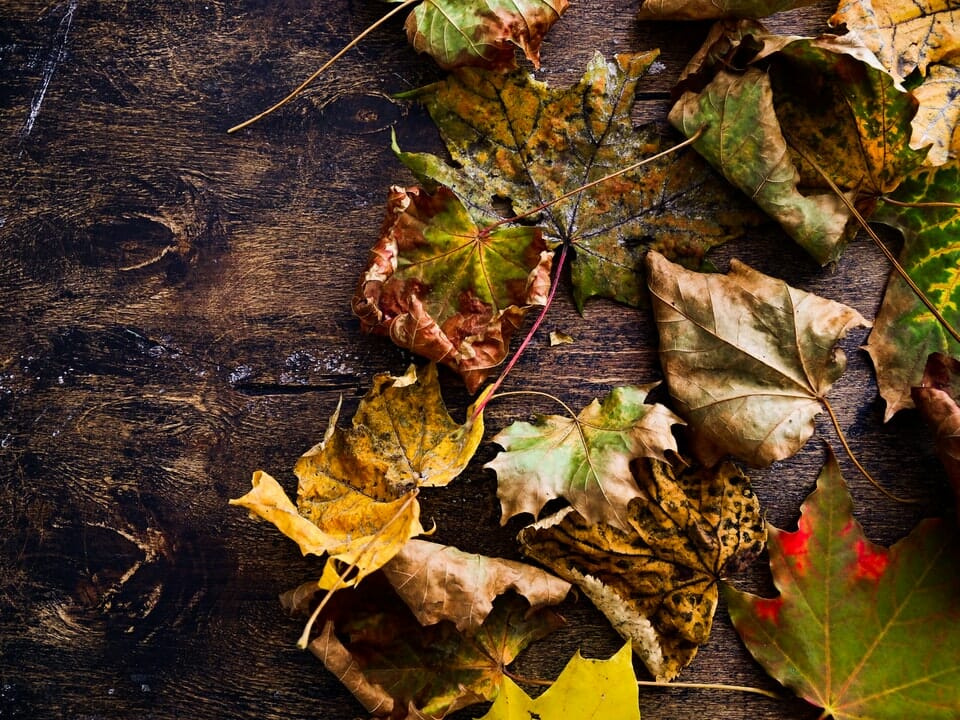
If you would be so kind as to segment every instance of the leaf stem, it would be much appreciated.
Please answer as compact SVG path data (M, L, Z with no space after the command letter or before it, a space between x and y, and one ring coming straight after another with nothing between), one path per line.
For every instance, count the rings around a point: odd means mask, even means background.
M707 129L707 125L703 125L693 136L663 151L571 190L536 207L513 217L502 219L488 226L480 231L479 236L484 237L500 226L534 215L551 206L602 183L650 163L696 142Z
M899 207L925 209L926 208L941 208L960 209L960 203L941 201L917 202L906 202L896 200L887 196L880 196L879 200L891 205L894 205Z
M914 504L919 502L919 500L900 497L892 493L881 485L867 470L859 461L854 454L848 443L842 430L838 418L828 400L821 396L819 399L830 417L842 446L855 466L868 481L878 490L890 499L896 502L906 504Z
M327 69L354 47L369 34L395 15L421 0L406 0L376 21L351 40L347 45L338 52L285 97L267 109L243 122L228 129L226 133L231 134L255 123L264 117L272 113L292 100L304 90Z
M486 406L493 397L496 391L502 384L524 351L528 346L536 332L542 323L553 301L558 287L561 274L568 252L568 245L564 242L556 266L553 281L546 301L540 313L522 342L496 380L487 392L487 396L478 404L469 421L474 422L481 414Z
M775 692L749 686L731 685L720 683L705 683L673 681L669 682L661 681L650 681L636 680L637 685L643 687L651 687L665 689L677 688L688 689L702 689L749 693L761 695L775 700L779 700L783 698ZM528 678L514 674L508 670L504 669L504 674L516 682L522 684L539 687L551 687L555 681Z
M817 163L798 147L793 146L795 151L800 155L817 171L843 203L891 264L895 270L946 331L953 337L956 342L960 343L960 334L946 319L914 281L879 237L855 206L836 184Z

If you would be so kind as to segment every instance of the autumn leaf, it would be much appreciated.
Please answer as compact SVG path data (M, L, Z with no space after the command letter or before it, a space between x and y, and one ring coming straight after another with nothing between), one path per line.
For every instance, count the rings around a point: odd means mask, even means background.
M515 48L519 47L534 65L539 68L539 49L545 34L569 6L567 0L424 0L409 14L405 26L409 42L418 51L431 55L442 68L448 69L465 66L474 66L502 70L515 67Z
M492 611L474 634L463 634L447 620L423 628L382 577L375 575L358 588L339 593L321 615L323 632L309 644L309 649L346 686L371 714L377 717L404 719L441 718L465 706L494 698L504 678L504 669L526 645L547 635L563 623L559 616L546 609L532 610L526 601L512 594L496 600Z
M815 4L816 0L642 0L637 16L641 20L701 20L731 18L761 18L779 12L809 5Z
M845 354L834 345L852 328L870 325L854 308L796 289L732 259L728 275L696 273L671 263L658 254L650 252L648 280L660 339L660 357L669 390L684 418L692 425L694 454L708 466L730 453L757 467L794 455L813 433L815 417L821 410L831 385L842 375L846 363Z
M947 475L957 499L958 511L960 511L960 406L956 403L960 395L960 360L940 353L932 353L928 359L921 385L912 388L912 397L920 412L934 431L934 443L937 454L946 469Z
M349 431L335 427L340 407L334 412L323 440L299 459L294 469L299 481L297 506L293 505L277 481L262 471L254 475L252 492L230 503L242 506L271 523L298 544L303 554L330 555L318 587L326 588L354 584L389 561L410 538L425 532L420 523L416 489L422 486L444 486L459 474L473 455L483 435L482 416L459 426L447 414L441 397L435 366L431 364L419 371L412 365L401 378L385 373L375 376L373 386L361 401ZM357 566L356 574L346 582L341 581L335 569L335 561Z
M503 522L520 513L529 512L536 517L545 504L553 498L564 497L590 522L605 522L625 530L628 526L626 504L639 493L629 466L630 461L639 457L652 457L666 460L666 451L678 449L670 428L683 421L661 404L646 404L647 395L655 385L616 387L600 403L596 399L575 417L555 415L539 416L535 423L515 422L492 439L505 450L484 466L497 472Z
M770 528L770 566L779 595L769 600L726 587L724 594L735 627L749 650L768 673L809 702L825 709L821 718L869 720L915 718L952 720L960 715L960 580L956 568L958 531L940 520L926 520L890 549L870 543L852 514L852 500L832 454L818 478L816 491L804 502L798 530L791 532Z
M534 609L559 603L567 595L570 584L528 564L464 552L454 547L423 540L414 539L409 541L383 568L384 575L414 614L421 625L430 625L444 620L453 622L458 631L474 632L482 625L492 609L494 599L510 590L522 595Z
M936 168L919 171L905 181L889 198L895 202L882 202L870 220L899 229L905 239L899 259L900 264L947 321L956 328L960 323L960 215L950 204L960 203L960 160ZM960 347L902 278L896 273L891 273L882 304L866 346L876 369L879 391L886 404L885 421L901 410L912 407L911 388L920 384L928 356L933 352L960 353ZM949 204L941 208L931 204L939 202Z
M392 187L385 222L353 298L352 307L367 332L386 335L399 346L451 367L461 375L472 393L506 357L512 335L520 327L529 306L545 304L550 284L551 250L538 228L520 226L483 231L474 223L454 193L440 186L432 195L418 188Z
M425 185L441 184L450 187L462 200L478 225L503 220L497 209L508 199L513 214L536 212L534 218L551 242L571 243L576 252L571 267L575 301L580 310L589 297L605 297L636 306L643 299L642 256L647 247L655 247L679 261L697 266L708 249L740 234L744 225L757 222L749 204L733 194L695 153L681 151L610 179L542 210L543 204L668 148L657 129L634 130L630 114L640 78L656 60L657 52L618 56L614 64L595 54L580 82L567 89L553 89L523 73L502 74L472 69L459 70L444 80L407 95L424 103L437 125L456 167L431 154L396 152Z
M521 531L519 537L525 553L580 587L609 620L620 635L631 642L634 650L657 680L672 680L694 657L699 646L708 640L718 599L718 579L728 576L761 553L766 538L759 505L746 477L729 461L713 469L688 469L677 473L666 463L648 459L635 464L641 494L629 504L629 530L625 533L605 524L591 524L571 508Z
M960 63L930 65L926 79L911 92L919 104L917 112L912 123L913 133L910 146L917 149L929 148L927 163L935 166L960 159Z
M488 712L479 720L521 720L563 718L574 720L640 720L638 687L632 665L629 643L608 660L592 660L584 658L579 652L570 660L555 682L536 699L531 698L509 678L505 678L499 694Z
M916 111L915 99L897 86L868 50L840 37L800 38L771 35L757 22L717 24L697 56L690 63L679 86L683 93L670 111L669 121L689 138L706 125L706 130L693 146L732 182L782 225L788 234L822 264L837 259L857 228L848 209L820 174L824 173L854 200L859 196L874 198L896 187L899 182L923 162L923 154L910 149L911 121ZM742 67L728 61L735 56Z

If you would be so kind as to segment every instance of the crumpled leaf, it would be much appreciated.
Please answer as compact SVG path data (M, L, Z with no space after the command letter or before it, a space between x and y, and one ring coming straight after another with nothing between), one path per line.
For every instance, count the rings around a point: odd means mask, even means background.
M937 454L944 466L951 485L957 498L958 512L960 512L960 407L956 401L960 396L960 360L940 353L934 353L929 356L921 384L913 388L912 397L918 409L927 422L934 430L934 443Z
M726 587L724 593L735 628L752 654L769 674L811 703L825 709L822 716L840 720L899 720L922 717L926 720L952 720L960 716L960 574L956 572L957 530L940 520L926 520L889 549L870 543L852 514L852 501L832 453L817 481L817 490L804 502L798 529L793 532L770 528L770 566L779 595L769 600Z
M380 240L371 251L368 266L359 282L351 305L365 331L389 336L395 344L453 368L462 376L469 391L474 392L507 355L512 334L520 327L529 306L545 304L550 285L551 250L538 228L523 226L495 229L488 233L477 227L453 192L440 186L432 195L418 188L392 187Z
M867 49L843 37L800 38L771 35L758 22L744 21L737 23L719 23L689 65L679 86L683 92L669 114L670 122L690 138L706 125L706 130L693 146L732 182L782 225L786 232L821 264L836 260L858 227L849 211L812 163L816 164L852 201L862 196L869 200L890 190L923 162L923 154L910 149L911 122L916 110L915 99L896 84Z
M323 440L299 459L294 469L299 481L297 507L289 500L277 481L262 471L253 476L253 490L241 498L229 501L270 522L298 544L303 554L330 555L318 587L349 586L388 562L410 538L423 533L415 490L421 486L445 486L462 471L474 453L483 435L482 415L459 426L448 415L441 399L435 366L431 364L418 371L413 364L401 378L380 373L360 403L349 431L335 427L340 407L334 412ZM343 584L338 578L334 561L357 565L356 574Z
M933 65L929 67L927 76L919 86L913 89L912 94L920 105L912 123L913 133L910 146L917 149L930 148L926 159L927 163L934 166L960 159L960 62L956 63Z
M533 609L560 603L569 591L570 584L535 567L519 562L464 552L454 547L423 540L414 539L409 541L383 568L382 572L422 625L430 625L444 620L451 621L460 632L475 632L493 609L493 599L511 590L525 597Z
M871 219L898 229L904 236L904 245L899 258L900 264L949 323L956 327L960 326L960 215L954 207L936 207L929 203L960 203L960 160L936 168L920 171L906 180L890 197L899 203L926 203L921 207L908 207L882 202ZM899 275L891 272L882 304L866 346L876 369L879 391L886 404L885 421L901 410L914 407L910 389L920 383L928 356L935 351L960 355L960 348Z
M708 640L718 599L717 580L738 571L739 567L755 558L764 547L765 531L758 500L750 488L749 480L729 461L713 469L687 469L677 474L667 463L646 459L635 464L642 495L629 503L629 531L623 532L605 524L591 524L571 508L521 531L519 537L525 553L577 585L608 618L618 633L632 643L633 649L657 680L671 680L693 660L699 646Z
M623 529L628 528L627 503L639 493L629 466L630 461L639 457L652 457L665 460L667 450L676 451L677 445L670 428L684 422L662 404L645 404L647 396L655 385L615 387L600 404L595 398L576 418L558 415L538 416L535 423L515 422L492 439L505 450L484 466L497 472L503 523L515 515L528 511L536 517L545 504L553 498L564 497L590 522L604 522Z
M424 0L408 16L405 26L409 42L417 51L430 54L443 69L450 69L465 66L475 66L501 70L515 68L515 48L519 47L535 67L539 67L539 49L545 34L569 6L566 0Z
M479 720L526 720L564 718L571 720L640 720L638 687L632 665L630 647L629 643L608 660L592 660L583 658L579 651L569 662L553 684L534 700L509 678L505 678L499 694L488 712Z
M641 20L700 20L730 18L761 18L779 12L815 4L816 0L642 0L637 16Z
M514 595L498 598L492 611L478 630L471 634L462 634L447 620L423 628L380 575L373 575L364 586L336 595L322 614L323 632L309 644L310 651L323 662L327 669L336 675L373 716L385 718L419 720L423 718L441 718L465 706L494 698L504 678L504 670L527 645L547 635L562 624L560 617L548 609L532 610L524 600Z
M635 130L630 115L640 78L657 58L656 52L617 56L616 63L608 63L597 53L579 82L567 89L553 89L523 73L502 74L466 69L408 95L424 103L440 131L456 167L433 155L395 151L423 183L447 185L459 196L479 225L501 220L498 208L507 199L514 214L536 211L541 205L667 148L657 128ZM576 253L571 265L575 302L581 311L586 300L597 295L636 306L643 299L642 257L646 247L655 247L686 264L697 265L708 249L740 234L744 226L758 222L749 204L724 184L694 152L680 151L604 182L538 212L530 219L541 225L549 241L571 243Z
M658 254L650 252L648 280L660 339L660 358L668 387L681 415L692 425L694 454L708 466L730 453L757 467L794 455L813 433L815 416L821 411L826 394L845 369L846 357L835 345L853 327L868 327L870 323L851 307L797 289L732 259L728 275L695 273L672 263Z

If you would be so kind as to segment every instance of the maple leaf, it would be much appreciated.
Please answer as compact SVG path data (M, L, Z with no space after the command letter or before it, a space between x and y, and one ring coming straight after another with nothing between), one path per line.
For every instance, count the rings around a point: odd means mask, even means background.
M823 265L838 258L857 226L845 204L822 178L822 171L854 201L858 196L876 197L890 190L923 162L923 155L910 148L911 121L916 111L916 101L884 71L868 50L849 39L826 36L819 38L783 37L769 34L758 22L717 24L697 56L691 61L679 86L684 92L669 113L670 122L688 137L707 127L693 146L732 182L782 225L788 234ZM739 69L728 61L733 56L750 60Z
M423 626L446 620L451 621L459 631L475 632L490 613L495 598L511 590L525 597L533 609L556 604L566 597L570 584L528 564L464 552L454 547L415 539L409 541L382 569L385 576Z
M870 219L899 229L905 242L898 262L948 322L956 328L960 322L960 216L951 204L960 203L960 160L938 167L922 170L909 177L889 198L898 203L921 203L915 208L883 201ZM899 411L912 406L911 388L920 383L928 356L934 352L959 353L960 347L899 275L891 272L882 304L866 347L876 369L879 391L886 404L885 421ZM948 203L946 207L936 207L930 203Z
M957 403L957 399L960 395L960 360L940 353L934 353L929 356L921 385L912 389L912 396L916 406L935 432L934 440L936 451L947 472L948 477L957 498L958 510L960 512L960 407Z
M534 65L539 68L539 49L545 34L569 6L567 0L475 0L468 2L461 0L425 0L408 15L405 27L409 42L417 51L430 54L444 70L468 65L501 70L515 67L515 48L519 47Z
M297 460L294 471L299 480L297 507L291 502L275 479L263 472L254 473L252 491L230 503L244 507L274 525L298 544L303 554L330 555L318 586L326 589L353 584L389 561L410 538L423 533L415 490L421 486L444 486L460 473L474 453L483 435L482 416L459 426L447 414L440 394L435 365L429 364L419 371L412 365L401 378L379 373L358 407L350 431L336 428L339 406L334 412L323 440ZM357 574L345 583L335 570L335 561L357 566Z
M735 628L752 654L769 674L811 703L824 708L823 718L870 720L916 718L951 720L960 716L960 579L954 563L958 553L956 529L939 520L926 520L890 549L870 543L852 514L852 501L832 453L817 480L817 488L804 503L798 529L792 532L769 528L770 566L779 595L769 600L726 587L724 593Z
M655 253L650 253L648 279L660 341L660 358L670 393L694 431L693 448L700 461L710 466L728 452L758 467L794 455L813 433L815 416L821 411L827 392L846 367L845 354L834 345L853 327L870 325L854 308L805 292L758 272L733 259L727 276L688 271Z
M451 621L443 621L424 628L379 574L370 577L365 585L336 595L321 616L323 632L309 644L309 649L347 687L369 712L377 717L417 720L439 718L471 704L494 698L504 677L504 670L524 647L548 634L563 623L559 616L547 609L532 610L526 601L512 594L496 599L492 612L473 634L460 633Z
M626 509L628 501L639 493L629 468L630 460L640 457L666 459L665 452L678 449L670 428L683 421L661 404L645 404L648 393L655 385L642 386L626 386L614 388L601 403L595 399L575 417L554 415L538 417L535 423L515 422L492 439L505 450L484 466L497 472L503 523L516 514L530 512L536 517L547 502L555 497L565 497L589 522L605 522L623 529L628 527Z
M816 0L642 0L637 16L641 20L699 20L733 18L760 18L779 12L815 4Z
M569 718L573 720L587 720L591 718L602 718L606 720L640 720L638 687L632 665L630 647L628 643L609 660L593 660L584 658L579 651L567 664L555 682L536 699L531 698L509 678L505 678L499 694L488 712L479 720L530 720L534 718Z
M369 263L359 282L351 305L366 332L387 335L398 345L452 368L462 376L469 391L473 393L508 353L509 342L530 306L545 304L550 285L551 251L538 228L520 226L481 232L454 194L441 186L432 195L418 188L392 187L380 239L370 253Z
M699 646L708 640L718 599L718 581L758 555L764 546L765 532L758 501L746 477L729 461L711 470L689 468L679 473L661 461L649 460L635 463L641 495L629 503L629 531L623 532L605 524L591 524L570 508L520 532L519 538L525 553L577 585L608 618L621 636L631 641L634 650L657 680L671 680L692 660Z
M442 81L405 95L424 102L439 130L456 167L433 155L397 151L399 157L425 185L439 183L449 187L461 198L478 224L501 221L496 208L506 198L517 215L536 211L534 218L551 241L570 243L576 252L571 267L575 302L580 310L589 297L601 296L636 306L643 298L642 257L646 247L655 247L686 264L697 265L709 248L740 234L744 225L757 222L750 206L722 183L696 153L680 151L606 181L542 210L544 204L666 148L657 129L634 130L630 115L639 80L656 59L656 52L617 56L616 63L608 63L597 53L579 82L570 88L553 89L523 73L502 74L470 69L459 70Z

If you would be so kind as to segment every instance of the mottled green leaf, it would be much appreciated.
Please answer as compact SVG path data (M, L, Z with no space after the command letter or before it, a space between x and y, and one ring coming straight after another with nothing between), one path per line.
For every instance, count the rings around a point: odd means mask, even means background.
M630 115L639 79L656 60L656 52L619 56L613 64L596 55L580 81L571 88L555 90L523 73L501 74L467 68L410 95L424 102L442 135L456 167L435 156L398 151L401 160L425 183L447 185L461 198L479 225L500 220L503 200L510 201L509 215L533 211L577 188L622 169L667 147L667 143L656 130L635 130ZM642 258L647 247L655 247L679 261L696 266L709 248L738 234L745 223L754 222L749 203L734 195L694 152L678 153L621 175L540 211L528 221L540 224L549 240L571 243L576 251L571 270L577 307L595 295L635 305L643 299Z
M660 335L660 358L669 390L679 412L692 426L694 452L708 466L730 453L754 465L764 465L794 455L814 432L814 417L820 412L826 394L845 369L846 355L834 345L853 327L870 325L858 312L845 305L799 290L733 260L728 275L697 273L683 268L654 253L650 253L648 279L656 322Z
M902 203L929 203L925 206L908 207L882 201L871 219L900 229L905 239L899 260L912 279L953 327L960 327L960 213L956 207L934 207L930 203L960 203L960 162L956 162L919 172L904 182L890 198ZM933 352L960 353L960 348L899 275L892 271L885 295L866 348L875 365L880 393L886 403L885 419L889 420L899 410L912 407L911 387L920 383L928 356Z
M475 66L496 69L507 69L515 67L515 48L519 47L535 66L539 66L539 49L545 34L569 6L567 0L423 0L409 15L406 24L408 39L416 50L431 55L441 67L448 69L465 66Z
M613 389L601 403L595 400L575 417L556 415L538 417L535 423L516 422L496 435L493 440L505 449L485 466L495 470L498 476L498 496L501 500L503 523L516 514L528 512L536 516L549 500L563 496L590 522L604 522L623 529L629 528L626 506L639 492L630 469L631 460L641 457L665 459L667 450L677 451L676 442L671 431L673 425L683 422L664 405L645 403L651 387L624 386Z
M816 491L804 502L798 530L791 532L770 528L768 541L771 571L779 596L768 599L724 588L733 624L749 650L769 674L836 720L954 720L960 716L960 575L957 571L958 538L956 529L939 520L927 520L889 549L870 543L852 514L852 500L832 454L819 477Z

